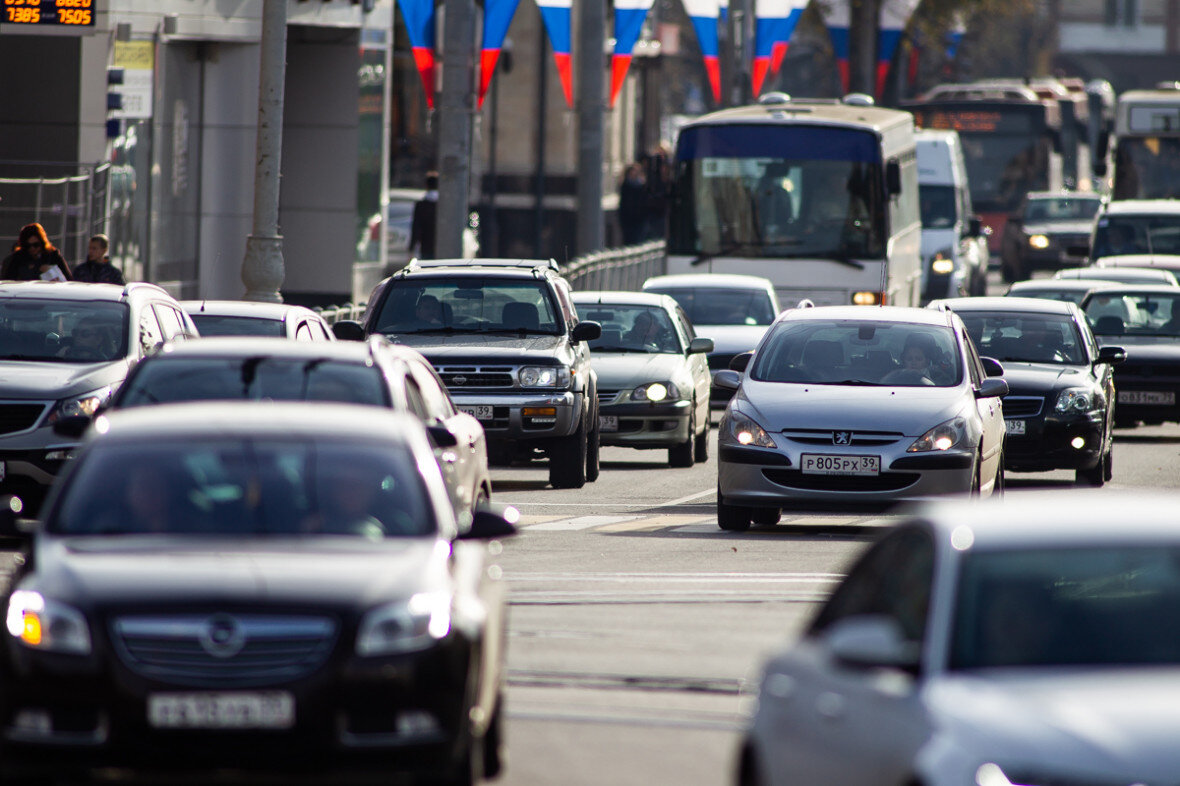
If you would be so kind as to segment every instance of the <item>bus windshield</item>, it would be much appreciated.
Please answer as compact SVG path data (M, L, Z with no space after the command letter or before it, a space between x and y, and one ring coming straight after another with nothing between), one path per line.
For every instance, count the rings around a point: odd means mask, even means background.
M1118 200L1129 199L1156 199L1180 197L1180 137L1160 137L1128 137L1119 140L1115 153L1115 178L1113 188L1113 198Z
M1045 138L1025 135L991 134L961 134L972 199L977 210L1009 213L1018 211L1027 192L1049 189L1048 166L1050 147Z
M797 258L882 259L886 254L887 220L886 201L878 139L869 131L828 127L751 124L685 128L679 140L669 236L669 253L708 257L726 255L760 258Z

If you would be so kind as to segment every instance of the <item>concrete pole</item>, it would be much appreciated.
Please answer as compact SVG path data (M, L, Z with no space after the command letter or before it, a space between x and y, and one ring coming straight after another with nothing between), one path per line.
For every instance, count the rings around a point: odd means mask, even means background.
M463 257L462 235L468 221L469 209L470 160L472 146L472 126L475 100L474 81L475 47L474 25L475 13L474 0L445 0L443 84L439 102L439 197L436 220L436 256L443 259Z
M605 246L605 225L602 207L603 185L605 91L605 0L581 0L574 5L578 8L577 78L576 82L578 129L578 143L576 253L580 255L600 250Z
M285 276L281 237L278 232L278 223L287 30L287 0L264 0L261 44L259 106L256 147L256 156L252 234L247 238L246 252L241 271L241 278L246 287L245 300L283 302L278 290Z
M728 17L726 27L730 43L731 57L728 61L729 71L727 81L723 83L723 101L728 100L727 106L742 106L750 102L752 90L749 63L750 58L749 39L750 22L755 0L730 0Z
M875 95L880 0L852 0L850 10L850 92Z

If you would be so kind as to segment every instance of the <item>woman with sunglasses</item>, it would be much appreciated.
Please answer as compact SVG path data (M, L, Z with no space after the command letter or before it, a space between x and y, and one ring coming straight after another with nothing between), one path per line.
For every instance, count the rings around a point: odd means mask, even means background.
M38 223L32 223L25 226L20 230L18 243L13 253L4 260L0 269L0 279L9 280L70 280L71 276L70 269L58 249L50 243L43 227Z

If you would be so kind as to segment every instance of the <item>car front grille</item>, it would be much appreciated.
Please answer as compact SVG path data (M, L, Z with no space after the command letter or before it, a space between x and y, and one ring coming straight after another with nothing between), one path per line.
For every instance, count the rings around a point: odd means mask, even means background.
M322 666L332 651L337 635L337 622L325 617L214 614L210 615L128 616L117 618L112 625L112 639L119 657L127 668L142 676L168 683L197 687L256 687L302 679Z
M599 388L597 392L599 405L613 403L621 391L617 389L605 389Z
M1029 418L1039 416L1045 400L1041 397L1008 396L1003 399L1003 413L1006 418Z
M787 439L800 444L813 445L846 445L866 447L891 445L903 439L905 434L894 432L883 432L843 430L784 429L782 433ZM847 441L837 441L837 435L847 435Z
M0 403L0 434L10 434L33 428L49 405L45 403Z
M445 385L450 389L481 388L511 388L514 384L513 368L504 366L478 367L444 366L439 368L439 373Z

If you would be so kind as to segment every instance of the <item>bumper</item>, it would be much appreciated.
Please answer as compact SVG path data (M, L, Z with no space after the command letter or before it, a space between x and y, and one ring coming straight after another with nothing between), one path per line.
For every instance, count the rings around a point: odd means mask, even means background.
M599 412L600 418L617 417L617 431L600 430L600 441L601 445L640 448L666 448L683 443L688 439L691 408L689 401L679 401L666 404L654 404L632 403L601 406Z
M1180 422L1180 380L1171 371L1166 378L1151 380L1142 378L1132 379L1116 376L1115 381L1117 391L1115 409L1116 419L1121 422L1142 421L1147 423ZM1172 403L1138 403L1149 401L1164 401L1170 395ZM1127 401L1127 397L1134 397L1138 400L1135 404Z
M479 417L489 442L519 441L565 437L576 431L582 414L582 392L548 392L516 394L472 393L451 394L455 407L461 410L484 406L492 407L492 415L490 419ZM539 412L525 412L535 409Z
M1099 463L1104 447L1105 428L1102 421L1079 417L1074 419L1042 418L1024 420L1025 434L1006 434L1004 445L1005 469L1018 472L1032 472L1062 469L1091 469ZM1072 444L1075 439L1082 439L1082 445L1079 449ZM1008 420L1022 420L1017 417Z
M774 507L791 500L884 502L951 493L965 493L970 490L974 475L974 452L952 451L934 454L903 454L895 450L884 452L871 448L784 450L771 450L722 444L718 453L718 479L720 492L729 504L754 507ZM802 453L822 453L832 455L881 455L880 472L874 476L828 475L806 474L799 469Z
M4 462L4 471L0 481L1 486L11 481L45 487L50 485L77 444L54 433L51 426L43 426L23 433L0 437L0 462Z

